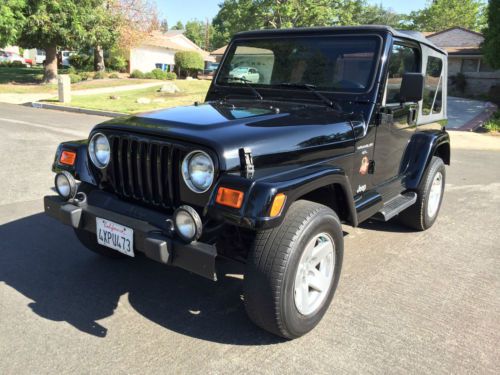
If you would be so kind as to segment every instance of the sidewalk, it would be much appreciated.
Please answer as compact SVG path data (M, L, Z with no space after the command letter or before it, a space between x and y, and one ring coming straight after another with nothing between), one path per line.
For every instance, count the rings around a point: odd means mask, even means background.
M72 96L81 96L99 94L112 93L128 91L145 89L153 87L162 86L166 81L158 81L154 82L149 82L138 84L134 84L119 86L107 87L90 89L76 90L72 90ZM24 104L58 97L57 96L57 90L50 93L31 93L27 94L25 93L21 94L13 93L0 93L0 102L14 104Z

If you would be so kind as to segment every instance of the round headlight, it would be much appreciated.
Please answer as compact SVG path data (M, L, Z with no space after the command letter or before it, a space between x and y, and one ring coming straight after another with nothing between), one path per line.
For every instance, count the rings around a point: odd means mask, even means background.
M174 226L177 234L185 241L189 243L196 240L201 236L202 230L202 224L201 219L198 214L193 208L189 206L183 205L178 208L174 213Z
M108 140L106 136L100 133L96 133L91 139L89 145L89 154L92 161L95 166L99 168L105 168L108 164L110 160L110 145Z
M191 190L197 193L202 193L207 191L213 183L214 177L214 165L212 160L208 154L202 151L193 151L184 158L182 165L182 174L185 182Z
M70 173L66 171L63 171L55 175L55 186L56 190L61 197L66 200L74 198L76 194L77 188L75 180Z

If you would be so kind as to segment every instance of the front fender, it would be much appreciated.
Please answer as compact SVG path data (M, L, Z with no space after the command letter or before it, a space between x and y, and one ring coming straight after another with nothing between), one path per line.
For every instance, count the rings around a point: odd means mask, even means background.
M438 149L446 146L447 151L447 155L445 155L445 162L449 163L449 146L450 142L449 135L446 131L440 131L436 132L432 131L421 131L413 135L406 149L402 165L406 171L405 185L407 189L417 189L428 165L432 157L438 153Z
M98 185L91 171L87 154L87 150L88 140L84 140L70 141L61 143L57 149L52 167L52 171L56 173L64 170L70 172L76 179L94 185ZM74 166L62 165L59 161L61 154L64 150L73 151L77 153L75 164Z
M357 225L357 216L352 195L349 194L351 187L343 169L324 165L322 166L313 166L268 177L258 181L250 180L234 175L225 175L220 178L208 205L208 214L216 219L226 221L232 224L253 229L265 229L278 226L283 220L291 204L304 195L319 188L338 183L342 188L348 208L350 221L353 225ZM216 195L219 185L242 191L245 195L241 209L234 209L220 205L215 202ZM285 205L280 215L274 218L269 216L271 205L275 196L281 192L287 196Z

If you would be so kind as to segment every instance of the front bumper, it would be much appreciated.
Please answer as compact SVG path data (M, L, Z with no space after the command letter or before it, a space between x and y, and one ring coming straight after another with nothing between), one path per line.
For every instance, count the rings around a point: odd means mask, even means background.
M44 210L50 216L76 229L96 233L96 217L107 219L133 229L134 233L134 250L143 253L149 258L164 264L176 266L212 280L216 281L215 259L217 255L215 246L200 242L194 242L187 244L172 237L166 221L172 218L168 215L119 200L115 195L96 190L88 193L86 202L78 205L64 200L58 196L44 196Z

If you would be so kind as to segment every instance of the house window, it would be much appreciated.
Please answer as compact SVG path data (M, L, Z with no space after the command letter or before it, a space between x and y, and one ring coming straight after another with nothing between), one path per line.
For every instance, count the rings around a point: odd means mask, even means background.
M425 115L436 114L441 112L442 108L442 78L443 62L441 58L430 56L428 58L426 69L422 113Z
M400 91L403 74L409 72L418 72L418 51L415 49L407 46L395 44L393 47L390 58L388 67L389 71L388 77L386 101L387 104L395 103L400 104Z
M478 70L479 59L463 59L462 62L461 72L465 73L468 72L477 72Z

